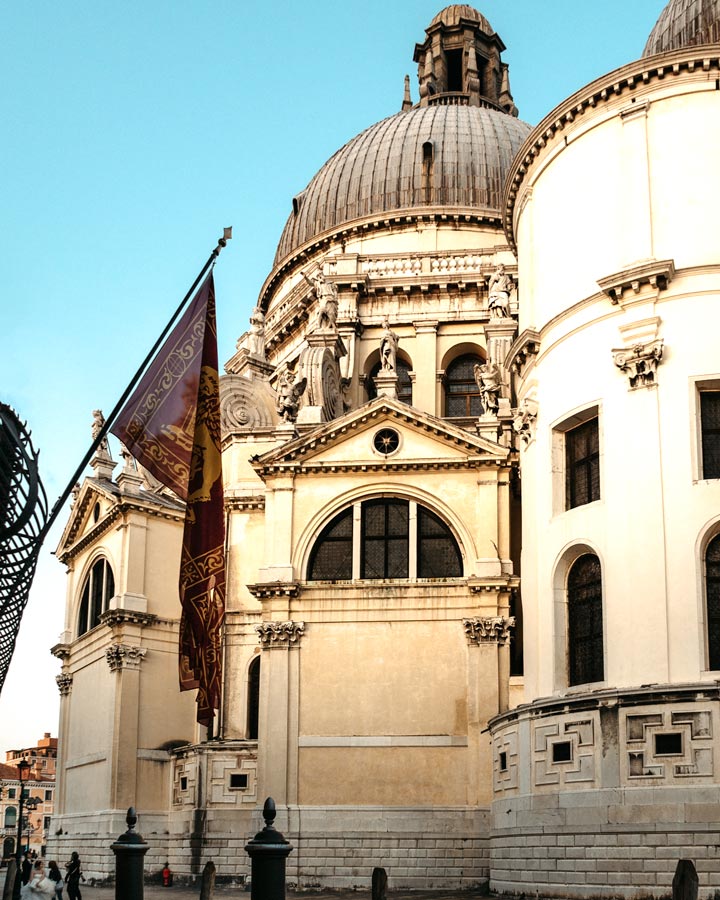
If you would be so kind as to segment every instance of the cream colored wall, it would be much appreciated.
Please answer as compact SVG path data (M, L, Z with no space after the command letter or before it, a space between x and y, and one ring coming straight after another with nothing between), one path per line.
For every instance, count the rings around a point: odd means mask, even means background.
M346 625L332 622L313 624L313 638L304 642L302 652L303 687L300 699L300 735L388 735L466 734L468 723L467 699L466 642L457 622L406 622L390 621ZM348 672L362 673L362 678L348 678Z
M720 178L714 158L720 131L715 81L698 70L673 77L672 83L654 81L610 98L564 125L540 153L525 178L516 204L514 226L519 253L519 277L523 286L519 329L540 327L567 308L598 292L597 280L640 260L673 258L677 268L706 263L716 257L716 246L706 216L720 190ZM693 138L698 120L703 122L703 138Z
M696 381L717 379L719 370L715 334L708 324L716 320L720 281L714 223L720 200L720 181L714 147L718 133L718 94L698 73L638 88L633 97L625 93L576 118L549 143L526 177L533 193L518 205L516 227L522 284L521 327L536 327L542 336L539 356L524 372L518 396L536 394L539 406L535 439L520 455L523 477L523 579L526 699L547 695L564 688L564 560L575 544L596 551L602 562L605 627L605 685L618 687L713 678L706 672L703 623L702 542L717 524L720 481L698 481ZM600 408L601 500L565 512L562 453L553 452L553 428L594 404ZM658 259L674 259L677 271L667 290L659 291L648 283L627 291L616 306L599 290L596 279L619 271L651 253ZM644 341L657 335L665 341L656 387L629 390L628 378L614 365L611 350L632 344L632 330ZM709 137L692 141L689 122L708 122Z

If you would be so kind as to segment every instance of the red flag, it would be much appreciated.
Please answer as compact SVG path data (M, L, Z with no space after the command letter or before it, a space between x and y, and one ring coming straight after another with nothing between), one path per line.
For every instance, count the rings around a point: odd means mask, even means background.
M139 385L110 428L143 467L187 502L179 583L182 612L180 631L180 690L197 689L197 722L209 726L220 703L222 655L221 632L225 601L224 516L221 459L218 357L213 276L211 272L188 308L163 345Z

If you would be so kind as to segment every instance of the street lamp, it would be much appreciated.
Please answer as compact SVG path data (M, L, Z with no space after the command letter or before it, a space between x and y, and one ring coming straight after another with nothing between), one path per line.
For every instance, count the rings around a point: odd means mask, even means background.
M30 764L25 760L21 760L17 765L20 784L20 790L18 820L17 825L16 852L16 870L14 887L12 896L13 900L19 900L21 893L22 837L24 793L25 792L24 785L28 780L30 772Z

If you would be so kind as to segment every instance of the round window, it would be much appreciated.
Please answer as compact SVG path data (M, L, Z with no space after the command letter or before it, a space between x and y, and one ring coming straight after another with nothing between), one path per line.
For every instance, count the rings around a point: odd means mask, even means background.
M398 449L400 441L399 435L395 430L388 428L384 428L375 433L373 440L373 445L376 451L386 456L392 454Z

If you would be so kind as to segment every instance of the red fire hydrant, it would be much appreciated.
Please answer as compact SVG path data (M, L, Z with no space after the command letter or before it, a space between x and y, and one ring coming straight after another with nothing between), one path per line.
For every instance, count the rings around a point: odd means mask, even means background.
M162 871L163 887L171 887L173 882L173 874L169 867L169 863L166 862L165 866Z

